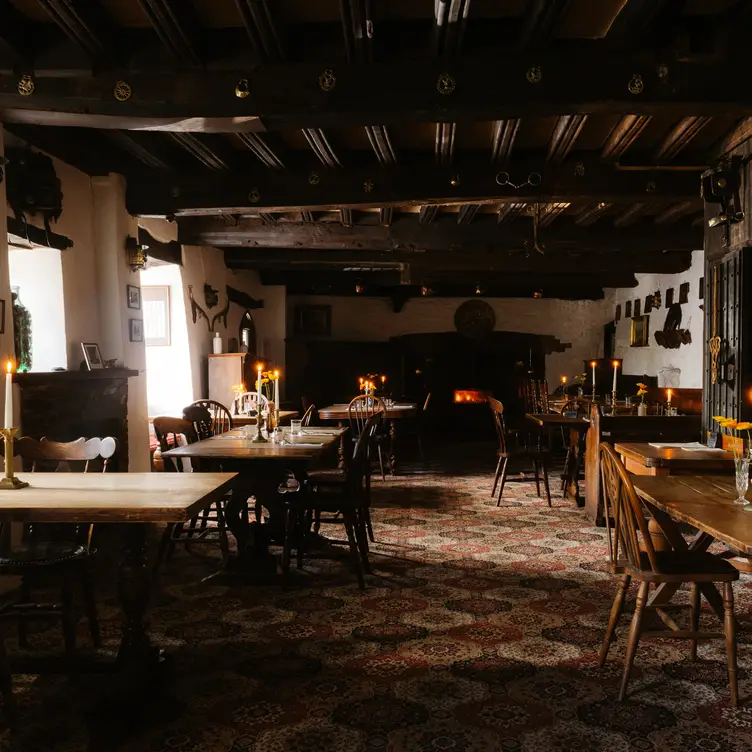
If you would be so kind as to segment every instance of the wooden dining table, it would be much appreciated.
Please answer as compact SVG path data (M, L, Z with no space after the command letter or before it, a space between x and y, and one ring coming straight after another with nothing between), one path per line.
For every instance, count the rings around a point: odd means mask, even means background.
M26 488L15 490L0 490L0 522L122 524L119 530L118 581L117 593L123 613L122 632L117 658L117 666L148 669L159 661L159 651L151 644L144 620L148 604L152 578L152 566L147 554L147 529L149 524L186 523L225 495L237 481L236 473L188 473L21 473L18 477L29 484Z
M249 425L255 426L257 422L257 417L254 415L231 415L233 428ZM295 418L299 415L298 411L292 410L280 410L279 415L279 421L281 426L289 423L289 421Z
M632 480L636 493L646 502L655 521L672 550L702 552L707 550L714 541L720 541L742 555L738 560L730 559L740 569L747 569L748 557L752 555L752 512L743 506L732 503L737 497L734 476L710 475L643 476L635 475ZM704 595L719 617L723 618L723 606L721 597L713 584L705 583L700 585ZM668 604L680 585L669 583L658 586L651 600L652 605ZM699 531L689 543L685 539L679 526L682 522Z
M390 447L389 464L392 472L396 472L397 459L396 448L397 450L398 432L397 426L400 420L413 419L418 416L419 407L418 403L393 403L385 406L385 412L384 419L389 427ZM318 419L328 421L337 421L338 426L342 427L349 426L349 403L332 404L318 410ZM343 441L340 447L340 467L343 463L345 448Z
M620 442L615 444L614 449L621 459L627 470L636 475L650 475L654 476L684 474L730 474L734 471L733 452L712 448L695 448L689 449L678 446L655 446L648 442Z
M278 536L284 532L284 518L277 500L277 488L287 470L299 477L309 468L317 465L328 452L336 450L342 436L348 429L343 427L309 427L302 429L302 434L293 436L290 427L283 427L278 441L258 443L246 437L246 428L241 428L167 451L162 457L175 459L192 458L213 461L223 469L237 473L240 477L235 486L225 512L228 527L236 539L241 562L252 554L256 556L266 553L265 542L251 539L246 500L253 494L261 500L269 511L269 530Z

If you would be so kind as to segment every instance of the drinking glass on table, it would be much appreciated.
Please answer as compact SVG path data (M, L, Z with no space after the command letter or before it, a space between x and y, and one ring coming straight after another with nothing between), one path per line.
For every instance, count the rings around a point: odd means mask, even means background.
M748 489L749 483L750 457L735 457L735 479L738 498L733 502L736 504L748 504L745 496Z
M290 424L291 430L291 437L299 436L303 434L302 429L302 420L291 420Z

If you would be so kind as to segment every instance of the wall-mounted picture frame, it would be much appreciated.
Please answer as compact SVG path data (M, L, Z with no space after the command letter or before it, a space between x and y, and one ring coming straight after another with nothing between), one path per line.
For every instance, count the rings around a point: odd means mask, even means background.
M6 330L5 326L6 312L6 299L0 299L0 334L4 334Z
M698 288L698 297L700 300L704 300L705 288L705 281L704 276L700 278Z
M127 307L131 309L141 310L141 288L137 286L128 284L127 286Z
M619 322L621 319L621 304L617 304L616 306L615 313L615 322Z
M634 301L633 308L633 316L638 318L641 314L641 301L642 300L638 299Z
M652 311L653 307L654 298L652 294L646 296L644 303L644 313L649 313Z
M629 319L630 318L632 317L632 302L628 300L625 304L625 318Z
M326 337L331 335L331 306L327 305L300 305L295 307L294 312L294 333L299 336L316 337Z
M131 342L143 342L144 338L143 319L129 319L129 333Z
M645 315L632 317L630 336L630 347L644 347L649 345L649 316Z
M666 298L665 303L667 309L674 303L674 288L667 288L666 293Z
M679 304L685 304L689 302L690 282L685 282L680 284L679 291Z
M104 368L104 364L98 344L94 343L86 343L82 342L81 345L86 365L89 371L102 369Z

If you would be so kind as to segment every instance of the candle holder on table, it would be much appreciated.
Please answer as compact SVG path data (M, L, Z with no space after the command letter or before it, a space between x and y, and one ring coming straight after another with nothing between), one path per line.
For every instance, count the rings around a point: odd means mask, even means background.
M613 391L611 395L612 409L612 415L616 416L617 412L617 395L616 391Z
M0 480L0 490L14 490L28 487L29 483L21 480L14 475L13 461L14 457L14 437L18 432L18 428L6 428L0 429L4 442L5 472L5 477Z
M257 431L255 436L252 440L253 443L267 443L268 439L264 438L262 433L263 421L262 411L259 403L257 411Z

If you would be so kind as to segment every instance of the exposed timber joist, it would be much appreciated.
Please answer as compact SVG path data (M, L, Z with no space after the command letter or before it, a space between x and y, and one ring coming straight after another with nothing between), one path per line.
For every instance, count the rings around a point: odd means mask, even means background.
M186 245L208 245L223 247L305 248L323 250L355 249L364 251L403 250L447 250L488 251L521 249L532 234L532 223L514 222L500 229L492 217L483 217L468 225L459 225L451 216L443 216L431 223L422 223L414 217L397 218L389 227L380 226L368 217L350 229L333 222L314 224L278 222L274 228L269 228L253 219L240 218L232 224L218 217L178 219L179 240ZM616 234L611 227L580 227L567 217L562 217L546 234L544 240L548 247L591 249L598 251L631 250L651 250L659 255L661 250L694 250L702 240L702 230L690 227L660 228L651 222L628 228Z
M393 207L383 207L379 209L379 224L386 227L390 226L393 220Z
M436 127L435 150L435 155L437 164L442 165L451 165L454 155L454 147L456 127L456 123L437 123Z
M161 134L134 131L102 130L101 135L110 140L120 148L135 157L148 167L161 172L171 174L175 172L175 167L161 154L163 150L158 142L161 138Z
M556 31L569 8L570 0L533 0L526 9L525 22L519 38L520 48L525 49L539 49L549 44L555 35Z
M621 213L614 221L614 226L619 228L626 227L635 223L638 219L644 215L648 208L648 204L640 202L634 204Z
M186 64L198 66L202 64L202 57L199 44L199 31L200 25L197 19L193 14L192 4L179 0L138 0L138 2L164 46L174 58Z
M259 269L270 268L312 270L324 267L371 266L385 270L396 269L405 264L414 269L454 272L467 271L534 273L579 275L580 274L629 273L650 271L667 273L684 271L690 264L690 252L659 253L643 251L625 259L617 254L591 253L571 253L564 251L553 251L548 248L545 257L538 254L527 256L522 253L512 253L502 250L492 253L434 251L436 252L342 251L298 249L258 248L254 249L234 248L225 250L225 259L229 267L245 266Z
M568 209L571 203L567 202L554 202L541 207L540 226L545 228L550 226L553 222L556 219ZM529 206L528 209L532 210L533 206Z
M434 55L448 57L459 51L461 47L468 16L470 11L471 0L436 0L434 7L433 48Z
M585 174L579 177L569 163L538 168L528 162L513 163L506 168L513 181L523 182L530 173L540 169L541 183L535 186L499 185L496 180L496 168L485 160L467 160L454 166L460 183L452 179L453 171L428 162L413 162L408 167L381 172L365 169L326 172L315 185L309 182L310 173L299 173L288 170L239 171L215 180L203 173L181 177L178 181L155 178L129 181L127 197L129 212L141 215L165 215L256 212L260 210L277 211L308 209L375 208L404 204L423 206L431 204L501 202L524 203L596 202L629 203L654 203L677 202L696 198L699 172L619 171L595 161L584 160Z
M284 50L278 30L268 0L234 0L241 17L250 41L254 56L259 61L275 61L285 59Z
M747 117L738 122L734 127L721 141L715 149L715 157L721 157L727 155L739 146L752 138L752 117Z
M595 223L611 206L611 204L606 202L601 202L582 211L576 218L575 223L580 226L589 226Z
M612 130L603 147L601 154L602 159L612 161L619 159L640 135L651 120L650 116L630 115L621 116L622 117Z
M342 227L347 228L352 228L353 224L353 217L352 210L347 208L340 208L340 220Z
M685 216L702 211L702 206L696 201L689 201L676 204L667 208L655 217L655 224L658 225L670 224Z
M206 167L215 171L228 171L230 168L226 159L214 149L205 142L204 138L189 133L171 132L168 135L182 148Z
M421 206L419 212L419 224L423 226L431 224L439 212L441 206L433 204L433 205Z
M277 220L276 221L276 217L273 213L261 212L260 211L259 216L262 220L264 224L269 225L275 225Z
M340 15L342 23L346 54L348 62L366 63L372 61L372 43L374 27L371 9L371 0L340 0Z
M312 223L315 221L315 217L313 213L309 211L303 210L301 213L301 221L308 223Z
M100 3L81 0L37 0L52 19L73 42L95 61L107 61L112 59L117 48L119 35L114 24Z
M690 143L713 118L707 117L699 117L691 116L682 119L676 126L672 128L658 148L655 153L655 160L659 163L667 162L673 159L683 150L687 147Z
M303 129L303 135L318 159L322 164L328 168L341 168L342 164L337 156L324 132L320 129Z
M396 164L396 155L391 142L387 129L383 126L365 126L365 130L370 143L381 165L385 167Z
M471 224L477 213L480 208L480 204L465 204L460 207L457 218L457 224L462 225Z
M581 131L587 119L587 115L583 115L574 114L560 117L555 126L548 147L547 159L555 164L559 164L567 158L572 150Z
M498 163L507 163L511 158L512 152L519 128L521 120L513 117L512 119L499 120L494 122L492 140L492 161Z
M523 203L508 203L506 204L502 204L499 209L497 215L497 224L501 225L505 222L513 219L520 215L527 205Z
M254 133L238 133L238 137L254 156L266 166L271 169L280 169L284 167L282 160L277 154L266 142L262 136Z
M531 85L524 76L530 65L529 58L500 57L491 61L459 58L449 66L442 60L411 63L380 63L335 68L336 84L332 92L323 92L317 84L322 66L308 63L280 63L261 66L250 79L246 71L149 71L128 76L134 95L126 103L101 95L113 87L112 75L86 76L63 71L37 76L34 97L18 95L17 76L4 71L0 77L0 115L5 121L20 120L48 124L127 128L136 127L208 130L260 130L254 116L268 129L430 122L455 122L555 115L565 112L652 115L681 118L693 115L752 115L752 89L741 87L728 70L743 66L747 61L671 62L671 86L666 86L658 76L659 59L644 55L611 55L598 52L597 44L586 54L544 52L535 60L545 73L539 83ZM434 82L449 68L457 86L451 94L440 94ZM231 95L239 79L248 78L249 95L245 100ZM630 93L628 85L636 71L641 71L643 91L637 96ZM109 124L101 115L114 116Z

